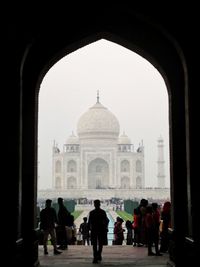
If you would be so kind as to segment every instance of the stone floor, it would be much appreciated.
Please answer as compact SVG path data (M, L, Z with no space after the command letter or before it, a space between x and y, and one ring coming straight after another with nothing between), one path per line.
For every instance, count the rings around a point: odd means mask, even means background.
M39 247L39 259L41 267L66 267L64 266L73 267L80 267L99 266L103 267L104 266L109 267L113 266L115 267L120 266L129 267L133 266L134 267L145 267L149 266L151 267L155 267L174 266L169 260L169 254L163 254L163 256L147 256L147 247L137 247L122 245L124 246L104 246L102 256L103 259L101 263L95 264L92 263L92 247L88 246L74 245L75 246L70 245L68 249L62 252L62 254L54 256L53 253L52 246L49 246L48 251L49 249L49 255L44 255L42 246Z

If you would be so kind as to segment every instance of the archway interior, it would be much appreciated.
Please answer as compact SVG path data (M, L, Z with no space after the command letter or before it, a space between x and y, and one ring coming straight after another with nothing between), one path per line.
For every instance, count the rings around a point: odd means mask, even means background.
M145 160L145 175L147 178L143 181L139 172L134 182L130 182L130 177L125 173L120 177L121 187L127 188L131 186L136 188L153 187L157 187L157 161L158 157L157 144L157 137L163 130L164 124L165 152L164 158L165 158L167 182L166 187L170 186L169 177L169 150L168 99L167 91L164 81L159 73L151 64L141 57L129 50L112 43L114 46L109 47L112 42L103 39L77 50L78 54L73 53L60 60L59 64L51 69L44 78L40 88L39 101L39 161L38 176L39 190L45 185L40 185L40 181L41 177L47 177L50 181L50 189L52 185L51 176L52 169L51 165L52 161L51 155L52 145L52 141L59 131L60 136L56 138L59 144L59 151L67 140L66 129L68 129L68 135L71 135L70 130L75 131L76 136L76 124L81 113L82 113L95 102L97 84L100 83L102 90L100 90L100 101L111 107L120 119L121 127L120 131L124 130L132 137L134 144L121 145L120 149L128 148L127 152L136 151L142 139L145 139L145 156L151 151L155 152ZM77 177L71 178L67 176L60 178L60 174L56 177L64 181L56 183L52 183L67 188L68 182L73 189L79 184ZM145 85L139 84L134 75L139 79L144 81L145 74L148 70L152 72L148 77ZM41 171L42 157L44 158L48 167L48 174ZM138 57L137 67L129 65L131 60L133 61ZM43 123L45 119L45 111L52 119ZM99 55L95 56L94 46L99 47ZM74 84L69 80L73 75L77 78ZM160 79L160 87L152 82L157 79ZM67 75L68 83L62 82L63 76ZM41 149L41 143L44 147L43 150L49 155L45 157ZM125 54L121 56L118 49L123 49ZM141 67L143 62L146 62L146 70ZM163 94L160 99L157 94L160 90ZM150 139L150 129L155 131ZM102 48L102 45L107 47L108 53ZM87 52L89 49L92 51L89 58ZM96 187L90 182L89 188ZM108 72L108 68L113 69L113 73ZM146 126L140 122L146 120ZM44 107L44 103L51 105ZM56 119L56 115L59 111L58 119ZM155 179L150 182L149 177ZM110 57L105 60L110 52ZM85 64L90 60L90 65ZM91 71L96 68L96 73ZM152 115L152 109L156 115ZM127 130L127 124L131 126ZM130 122L129 113L132 117ZM125 68L124 74L121 70ZM52 78L48 80L51 73ZM59 126L64 125L65 129ZM68 111L73 108L73 112ZM137 171L137 161L135 164ZM64 172L60 168L60 173ZM99 183L97 187L102 187ZM106 64L110 66L105 68ZM133 58L129 59L132 54ZM150 97L149 90L151 93L151 99ZM101 178L98 183L102 182ZM78 59L81 55L82 59ZM69 62L68 66L65 62ZM117 64L117 68L113 67ZM86 77L85 81L82 77ZM50 132L52 134L47 137ZM105 70L102 70L102 65ZM57 76L59 71L60 76ZM150 158L153 159L150 163ZM81 86L79 82L81 79ZM103 185L105 188L105 181Z

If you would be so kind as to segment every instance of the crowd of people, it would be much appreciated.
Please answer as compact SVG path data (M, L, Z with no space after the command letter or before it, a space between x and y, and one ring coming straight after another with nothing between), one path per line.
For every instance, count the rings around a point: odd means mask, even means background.
M59 208L57 214L56 211L52 206L52 201L51 199L47 199L45 203L45 208L41 210L40 215L39 226L42 232L42 241L44 249L44 254L47 255L48 253L47 247L49 235L52 244L54 248L54 255L58 255L62 253L62 252L58 250L64 250L68 248L68 244L73 241L73 235L74 217L68 210L65 206L63 200L60 196L57 200Z
M68 249L68 245L71 244L92 245L93 249L93 263L97 263L102 260L102 255L103 245L108 245L108 236L107 238L109 220L104 210L100 208L100 200L94 200L94 209L88 213L88 217L83 217L83 221L80 225L78 234L76 232L76 228L73 215L69 212L65 206L62 198L57 198L58 208L58 213L51 205L53 200L47 199L45 203L45 208L41 210L40 215L39 224L43 234L43 239L44 255L48 254L47 245L49 236L54 249L54 254L58 255L62 253L60 250ZM113 245L122 245L126 239L126 245L131 245L139 247L147 247L149 257L150 256L159 256L168 251L169 243L169 239L168 228L171 227L171 203L167 200L162 207L155 202L149 204L147 199L141 199L139 206L133 210L133 220L125 220L126 236L123 224L124 220L118 216L114 225L114 236ZM155 252L152 251L154 247Z
M171 203L167 200L161 208L156 202L149 204L147 199L142 199L139 206L134 209L133 218L133 223L132 225L134 234L133 237L133 246L148 246L148 255L151 256L155 255L160 256L164 253L168 251L169 245L169 237L168 230L171 226ZM155 252L152 251L153 245L155 248Z

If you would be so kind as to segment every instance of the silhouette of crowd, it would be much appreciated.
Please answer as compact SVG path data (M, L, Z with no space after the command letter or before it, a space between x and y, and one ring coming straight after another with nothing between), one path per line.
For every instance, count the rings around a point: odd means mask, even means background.
M171 203L168 201L164 203L163 207L161 207L155 202L149 204L147 199L141 199L140 203L138 207L134 209L133 218L133 225L132 223L133 229L133 246L146 246L148 249L148 256L162 256L161 252L167 252L169 247L169 238L168 229L171 225L171 210L170 212ZM155 252L152 251L153 246L155 248Z
M59 197L57 200L58 206L58 211L56 214L56 210L50 205L52 205L52 201L51 199L47 199L45 203L45 208L43 208L40 212L40 219L39 226L41 230L42 242L44 249L44 254L47 255L48 253L47 247L48 243L49 240L52 245L53 245L54 249L54 254L57 255L62 253L62 252L58 250L64 250L68 248L68 244L69 244L73 243L74 229L74 218L73 216L64 205L63 198ZM48 239L49 237L50 235L50 240Z
M57 200L58 208L57 214L52 205L52 200L48 198L45 202L45 206L38 214L39 228L40 226L42 237L42 242L44 250L44 255L48 254L48 246L49 236L52 245L54 255L58 255L62 253L60 250L67 250L69 244L73 244L92 245L93 251L93 263L97 263L102 260L103 245L108 245L108 228L109 220L105 211L101 207L101 202L97 199L93 201L94 209L89 212L88 217L83 217L83 221L80 225L78 234L76 234L76 226L74 223L74 217L67 209L64 204L63 198L59 197ZM147 247L148 256L161 256L169 250L169 235L168 230L171 226L171 201L166 201L162 207L156 202L150 203L145 199L141 199L139 204L133 211L133 220L128 220L124 221L120 216L117 216L113 232L114 236L113 245L121 245L125 244L140 247ZM125 238L125 228L127 229ZM76 239L79 235L80 239ZM124 222L125 227L122 226Z

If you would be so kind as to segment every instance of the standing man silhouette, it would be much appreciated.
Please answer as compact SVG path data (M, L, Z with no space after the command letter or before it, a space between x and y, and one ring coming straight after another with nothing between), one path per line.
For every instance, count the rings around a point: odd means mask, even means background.
M89 233L89 229L87 219L87 217L83 217L83 221L80 225L80 226L79 230L82 235L83 241L83 245L86 245L87 243L88 247L90 243L89 240L89 235L90 237Z
M107 236L109 219L107 217L106 212L102 209L100 207L100 200L96 199L95 201L94 199L94 205L95 209L91 210L89 214L88 224L89 228L91 231L91 243L93 247L93 263L97 263L102 260L102 255L103 245L107 245Z
M54 248L54 255L57 255L63 253L57 250L57 242L56 237L55 224L57 224L57 218L55 209L51 206L52 202L52 200L51 199L47 199L45 203L47 203L46 204L45 208L41 210L40 215L40 226L41 230L43 230L44 237L43 238L44 254L47 255L48 255L47 244L49 234L51 237L51 241Z
M59 229L58 233L59 241L60 244L59 249L66 250L64 249L68 249L68 239L66 227L68 225L70 216L70 212L67 209L64 204L64 202L63 198L59 197L57 200L59 206L58 213L58 225Z

